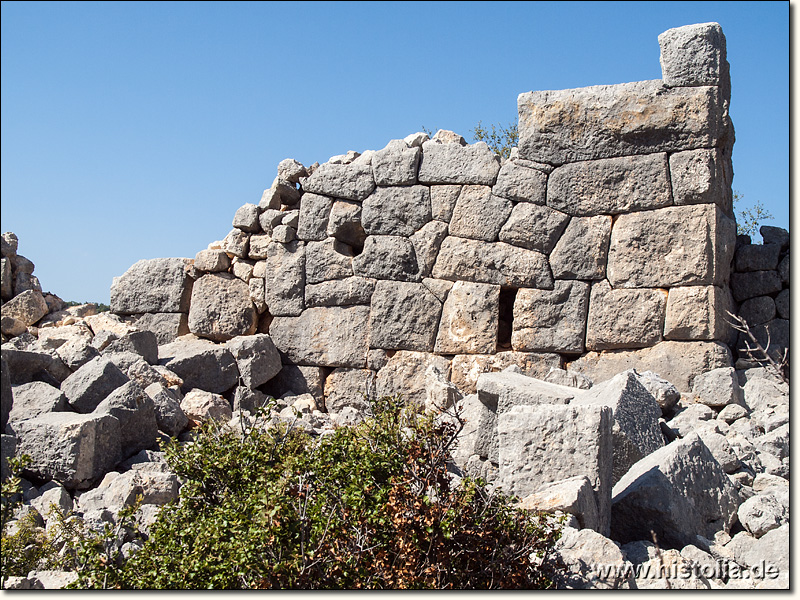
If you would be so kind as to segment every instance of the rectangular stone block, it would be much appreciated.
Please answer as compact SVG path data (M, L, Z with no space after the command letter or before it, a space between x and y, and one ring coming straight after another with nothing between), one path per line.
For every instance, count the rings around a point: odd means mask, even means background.
M589 301L589 284L581 281L555 281L553 290L519 289L514 302L514 316L511 340L513 349L519 351L581 353L584 349L584 342Z
M499 158L495 156L484 142L463 146L458 143L441 143L435 139L422 143L422 153L418 175L418 182L426 184L451 184L494 185L500 169Z
M448 354L491 353L496 349L498 328L500 286L496 285L457 281L453 286L444 303L434 351L439 354Z
M519 128L519 153L521 158L557 165L584 160L687 150L720 146L724 140L727 112L719 88L714 86L664 88L661 79L641 82L595 86L568 90L527 92L518 96Z
M612 228L608 257L607 274L609 281L614 288L652 288L697 285L725 285L728 281L736 236L736 224L715 205L703 204L688 206L678 206L621 215L617 218Z
M632 156L576 162L557 167L549 176L547 191L547 206L574 216L612 215L627 212L659 208L672 205L672 199L668 170L667 153L657 153L644 156Z
M670 289L667 300L664 330L664 338L668 340L717 340L730 344L735 341L736 334L729 323L728 311L734 312L733 299L729 287L707 286L688 286Z
M716 86L729 87L729 67L726 54L726 40L719 23L707 23L695 24L669 29L658 36L660 48L660 60L664 85L671 86Z
M498 488L507 493L523 498L550 483L577 476L587 476L594 491L598 512L600 534L609 535L612 480L612 411L609 407L593 405L583 406L541 404L516 406L498 417L499 463Z
M134 264L121 276L113 279L110 294L111 311L118 314L125 314L169 312L188 312L192 290L192 280L185 271L192 261L184 258L158 258L147 260L141 260Z
M612 289L606 280L593 284L589 301L588 320L586 330L586 347L590 350L603 350L627 348L640 348L654 345L662 340L667 297L666 289Z
M670 156L669 165L674 205L683 205L709 203L718 205L726 215L732 215L732 196L731 187L733 171L730 155L718 148L712 149L700 149L676 153Z
M304 296L304 291L306 280L306 257L304 243L294 241L286 244L271 241L267 247L266 266L264 281L264 298L270 313L274 316L297 316L305 309Z
M512 352L499 352L495 354L479 354L457 355L453 358L451 368L451 380L464 395L477 393L477 380L482 373L498 372L510 366L517 366L524 375L541 379L545 377L551 368L559 368L563 365L560 355L552 353Z
M421 283L378 281L373 294L369 319L370 336L369 347L390 350L408 350L422 352L433 352L440 317L442 310L442 302Z

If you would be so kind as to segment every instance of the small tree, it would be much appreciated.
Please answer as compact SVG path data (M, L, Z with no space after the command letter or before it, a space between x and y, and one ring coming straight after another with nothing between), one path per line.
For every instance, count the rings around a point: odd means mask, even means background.
M737 191L733 191L733 208L736 215L737 227L737 234L754 236L758 234L762 221L773 218L773 215L765 208L760 200L757 200L752 207L746 208L740 208L740 204L743 200L743 195Z
M510 158L511 149L518 145L518 129L517 124L511 123L505 127L499 124L491 124L488 128L483 126L480 120L478 124L472 131L474 140L486 142L489 147L494 153L499 155L504 158Z

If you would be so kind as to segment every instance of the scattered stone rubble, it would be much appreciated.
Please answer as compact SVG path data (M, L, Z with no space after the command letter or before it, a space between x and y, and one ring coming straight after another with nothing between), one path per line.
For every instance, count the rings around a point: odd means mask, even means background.
M290 158L280 163L277 176L258 204L246 204L235 212L232 232L191 258L141 260L111 284L111 314L73 306L42 292L31 262L17 253L16 235L2 235L2 460L16 453L29 454L22 513L34 513L41 527L52 527L51 504L99 528L139 494L145 499L137 515L145 530L160 506L179 497L180 482L157 449L170 436L191 444L193 427L209 419L235 425L277 397L269 419L291 421L314 435L365 418L369 396L398 393L433 410L459 406L465 421L454 455L454 471L483 477L530 508L568 515L557 553L567 566L561 588L757 589L788 586L789 384L747 352L725 315L737 310L772 353L788 348L788 232L763 226L763 246L735 236L731 194L733 130L728 113L730 86L723 31L714 23L672 29L659 36L663 80L519 95L520 143L507 161L447 130L391 141L383 150L344 154L307 168ZM61 587L71 575L36 571L7 583L16 588ZM765 578L763 560L779 575Z

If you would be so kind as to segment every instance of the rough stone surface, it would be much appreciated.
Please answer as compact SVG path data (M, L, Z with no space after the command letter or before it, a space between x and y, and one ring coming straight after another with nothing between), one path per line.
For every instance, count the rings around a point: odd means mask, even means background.
M198 336L221 342L240 335L250 335L255 333L257 325L257 313L250 298L249 286L233 275L225 273L205 275L196 281L193 287L191 307L188 318L188 325L191 332Z
M644 371L639 374L638 382L652 395L663 412L668 411L673 408L681 397L681 394L673 384L651 371Z
M737 247L735 255L735 268L737 272L764 271L773 270L777 269L781 246L778 244L763 244L761 245L744 245Z
M23 325L22 331L10 330L3 326L3 332L6 335L17 335L23 331L27 327L33 325L49 312L46 301L40 291L32 290L28 290L19 294L12 299L2 305L3 324L9 318L20 321Z
M553 290L522 289L518 291L514 303L514 316L511 342L514 349L520 351L583 353L586 328L586 320L589 302L589 284L578 281L556 281Z
M206 391L194 389L188 392L181 401L181 409L188 418L196 424L200 424L210 420L218 421L224 423L229 421L232 417L232 412L231 407L227 400L218 394Z
M344 278L353 276L353 253L352 248L340 242L331 236L322 242L308 242L305 248L305 261L306 283L315 284L325 281Z
M779 318L788 320L790 313L790 294L789 289L783 289L776 297L774 301L777 314Z
M629 565L619 547L610 539L591 529L576 529L572 527L566 527L554 548L557 557L566 567L557 574L557 584L559 589L625 589L631 586L628 580L617 577L616 573L623 573ZM612 568L608 575L600 573L597 568L598 564Z
M188 312L192 288L192 283L185 271L187 259L179 258L159 258L139 261L132 266L120 277L114 278L110 293L110 304L112 312L120 314L175 312Z
M425 375L428 368L432 365L446 375L450 372L450 361L444 357L424 352L405 351L401 350L395 353L378 373L376 380L376 390L379 397L390 395L401 394L408 401L424 405L427 395L427 381Z
M370 348L406 350L425 352L433 351L443 303L422 284L401 282L378 281L373 294L369 321L370 335Z
M239 377L235 359L229 350L224 346L190 336L183 336L172 343L158 347L160 362L182 379L181 390L187 392L196 388L215 393L222 393L232 388L236 383Z
M122 336L110 342L102 351L102 355L109 355L122 352L130 352L139 355L149 364L156 364L158 360L158 342L155 334L146 330L144 331L133 331Z
M357 247L362 247L366 236L362 223L362 207L361 203L345 200L338 200L333 203L328 221L327 232L328 236L334 237L339 241L350 246Z
M495 184L492 190L493 194L500 197L519 202L527 202L541 205L545 204L547 185L547 174L540 170L527 167L512 161L506 161L501 167Z
M413 282L420 281L420 271L413 242L409 238L398 236L368 236L365 241L362 253L353 259L353 270L355 275L377 279Z
M782 285L780 278L774 269L767 271L736 272L731 274L731 281L730 281L733 297L736 302L742 302L750 298L773 294L781 291Z
M523 498L520 502L520 508L536 510L552 513L559 511L575 515L582 529L587 528L597 531L602 526L597 511L595 496L591 483L587 477L580 475L566 479L546 484L536 492Z
M13 407L9 405L9 409L4 408L4 422L21 420L38 416L50 412L61 412L67 409L66 397L60 389L41 381L34 381L13 388ZM9 386L9 396L12 391Z
M423 143L421 160L418 175L419 182L425 184L445 184L494 185L500 169L499 161L484 142L464 146L452 143L439 143L434 140Z
M694 380L692 391L698 402L718 410L729 404L744 405L744 394L739 385L737 375L733 367L720 367L698 375Z
M492 353L496 348L500 287L496 285L473 283L458 281L452 287L443 306L434 351L439 354L469 354Z
M375 153L372 159L372 165L375 181L378 186L409 185L416 183L418 167L421 151L419 146L411 147L403 140L391 140L385 148Z
M90 413L113 391L128 382L128 378L121 370L105 357L96 357L83 366L65 380L60 387L72 409L80 413Z
M727 312L734 312L734 303L728 287L710 286L671 287L667 299L664 329L664 338L670 340L720 340L732 344L736 335L729 323L730 317Z
M590 279L597 280L604 279L606 275L606 264L611 233L612 217L599 215L592 217L573 217L555 246L549 258L554 277L561 279Z
M318 365L322 366L363 368L366 364L369 311L369 307L359 306L348 307L322 307L306 309L299 317L276 317L270 326L269 334L278 349L292 362L299 365Z
M136 381L131 381L113 391L95 410L95 414L110 414L119 421L119 442L122 459L126 459L142 450L155 447L158 431L154 402L140 385Z
M375 287L375 280L362 277L353 276L344 279L328 281L318 284L305 286L305 302L308 307L329 306L342 306L360 304L369 304Z
M592 285L586 330L586 347L591 350L603 350L652 346L661 341L663 332L667 295L662 289L612 289L606 280Z
M611 523L611 534L614 540L624 543L648 538L652 529L663 547L680 548L694 541L699 534L712 540L716 532L729 530L736 517L736 511L741 501L733 485L722 468L696 434L692 434L682 440L678 440L654 452L634 465L614 487Z
M566 214L546 207L528 203L519 203L513 207L510 215L501 229L498 236L500 241L514 245L548 254L552 251L567 225L569 218Z
M297 230L297 235L300 240L313 241L323 241L327 236L327 228L330 211L334 200L328 197L308 192L305 192L301 200L300 207L299 222Z
M282 397L286 394L296 395L311 394L319 406L324 406L323 388L326 372L324 368L309 366L284 365L280 372L263 387L265 391L276 398Z
M465 185L462 189L457 200L449 225L449 234L454 236L490 242L497 241L499 232L511 213L513 205L510 201L493 195L490 186Z
M300 182L304 191L329 196L350 200L363 201L375 188L375 182L373 178L371 166L357 163L345 164L329 163L322 164L308 178L301 178Z
M660 59L664 84L671 87L678 86L723 86L729 78L729 68L726 56L726 40L719 23L703 23L684 26L667 30L658 36L661 53Z
M187 313L148 313L140 316L135 324L138 329L154 332L158 344L166 344L172 342L178 337L189 333Z
M730 158L726 160L721 149L701 149L676 153L670 156L669 163L673 198L675 205L682 205L708 203L717 204L729 215L731 211L732 196L730 188L732 169Z
M264 278L264 300L272 316L297 316L305 308L304 299L304 287L306 283L306 247L296 242L284 244L273 242L268 244Z
M389 188L379 187L363 202L362 215L362 225L367 235L387 235L410 236L431 220L430 192L428 187L420 185L415 185L409 187Z
M448 228L445 223L438 221L430 221L410 237L415 251L417 264L419 271L421 277L429 277L435 263L442 242L446 237Z
M240 379L243 384L252 389L257 387L267 382L281 370L281 359L278 351L269 335L265 334L258 334L251 336L243 336L235 338L227 342L226 346L236 361Z
M457 355L453 358L451 368L451 380L463 394L474 394L477 390L477 383L479 376L483 373L498 372L512 366L519 368L523 375L543 379L551 368L557 368L561 366L561 358L558 354L550 353L512 352L499 352L495 354L483 354Z
M153 402L156 421L158 429L171 436L176 436L185 428L188 423L188 419L180 407L180 400L175 393L171 390L158 383L153 383L144 389Z
M375 391L375 372L367 369L355 369L337 368L326 378L324 386L325 407L328 413L332 415L338 414L346 407L353 408L360 412L365 413L370 409L368 400Z
M462 186L458 185L434 185L430 187L432 218L443 222L449 223L451 219L455 205L460 194Z

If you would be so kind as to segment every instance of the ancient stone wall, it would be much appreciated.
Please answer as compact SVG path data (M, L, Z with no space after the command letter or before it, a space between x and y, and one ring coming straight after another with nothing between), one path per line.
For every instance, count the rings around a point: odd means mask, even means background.
M677 387L689 389L693 374L732 363L728 347L737 337L725 321L726 311L736 308L728 285L736 238L731 195L733 129L728 113L730 85L724 35L716 23L672 29L659 36L663 80L527 93L519 95L519 146L503 161L481 142L469 146L460 135L441 130L431 140L423 133L392 141L380 151L352 152L308 168L288 158L278 166L278 176L257 205L248 203L236 211L229 235L194 258L139 262L112 286L111 307L118 314L146 314L147 326L167 340L186 331L221 343L238 335L269 332L286 365L270 392L312 392L321 402L341 385L364 387L376 381L379 392L401 391L413 397L425 390L421 375L431 364L465 393L474 392L477 374L517 364L524 373L543 378L552 367L568 366L598 380L659 359ZM171 286L151 284L167 279Z

